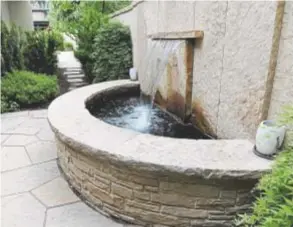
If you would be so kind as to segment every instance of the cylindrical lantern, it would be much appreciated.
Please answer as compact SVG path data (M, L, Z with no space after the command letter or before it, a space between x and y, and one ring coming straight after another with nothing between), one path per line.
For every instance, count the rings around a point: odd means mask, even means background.
M285 126L278 126L274 121L268 120L264 120L266 121L262 121L257 130L256 137L256 141L255 150L258 155L266 157L271 157L275 154L276 154L277 150L281 148L284 139L286 128Z
M130 80L135 81L138 79L137 76L137 70L135 68L131 68L129 71Z

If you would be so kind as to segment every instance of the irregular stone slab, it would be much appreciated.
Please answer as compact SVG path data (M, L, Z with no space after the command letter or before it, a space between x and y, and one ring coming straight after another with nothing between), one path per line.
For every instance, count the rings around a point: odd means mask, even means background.
M1 114L1 118L15 118L24 117L28 117L29 115L29 111L21 111L17 112L7 113Z
M10 118L6 117L8 118L3 118L1 114L1 133L5 133L7 131L15 128L26 120L29 118L22 117Z
M24 146L32 143L38 141L38 138L36 136L28 135L12 135L2 144L5 146Z
M47 206L51 207L64 204L75 202L79 200L79 199L72 191L67 183L62 177L59 177L33 190L32 193L41 201Z
M11 135L5 135L1 134L1 144Z
M38 132L37 136L40 140L47 141L54 141L54 135L52 131L49 127L46 127L42 129Z
M31 111L29 112L29 116L33 118L47 118L47 109L43 110L39 110Z
M37 118L30 118L30 119L20 124L21 127L28 127L43 128L47 126L48 126L48 122L47 119Z
M15 196L4 199L4 203L1 204L2 214L2 227L39 227L43 226L43 223L45 218L45 214L46 208L29 193L25 193L20 195Z
M1 197L1 207L6 205L8 203L16 198L22 194L17 194L15 195Z
M97 212L94 211L83 203L79 202L80 203L76 203L60 207L54 208L49 209L47 213L46 227L84 227L88 226L103 227L123 227L123 225L115 222L110 219L108 219Z
M35 165L26 167L8 172L2 173L2 196L29 191L55 178L60 175L59 171L57 167L56 161L51 161L49 162Z
M39 130L40 132L41 127L25 127L19 126L21 127L15 127L17 128L11 129L6 131L5 134L13 134L30 135L35 135Z
M46 141L40 141L33 143L26 146L26 149L33 163L37 163L51 160L57 158L57 153L56 144L52 142Z
M1 171L5 171L14 169L26 166L31 165L30 159L29 158L26 152L24 147L3 147L1 153Z

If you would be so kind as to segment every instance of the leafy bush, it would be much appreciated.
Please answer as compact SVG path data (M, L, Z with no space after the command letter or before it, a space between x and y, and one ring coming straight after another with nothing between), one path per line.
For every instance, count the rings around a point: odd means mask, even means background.
M32 107L38 105L44 104L56 97L58 93L58 88L57 81L56 77L50 77L44 74L36 74L31 72L25 71L16 71L7 74L2 80L1 85L1 98L4 102L4 108L9 108L16 103L22 108Z
M128 72L132 65L132 48L131 37L129 28L119 23L109 23L100 29L97 33L94 44L93 53L91 57L94 63L94 72L95 76L94 83L110 80L120 79L128 77Z
M61 33L57 31L50 31L52 37L55 39L56 43L56 50L63 51L64 51L65 47L65 44L64 39Z
M59 33L55 31L43 31L23 32L18 26L12 25L9 29L3 21L0 22L2 27L1 32L1 76L5 75L7 72L11 72L14 70L21 70L26 69L38 73L43 73L51 75L54 75L57 70L57 57L55 53L56 50L64 50L64 45L63 36Z
M3 21L1 21L1 74L2 76L6 74L7 72L11 72L12 70L16 70L23 69L24 65L24 60L22 52L23 48L25 44L25 36L23 31L18 27L14 25L13 25L9 29Z
M238 220L236 222L238 226L253 227L289 227L293 226L293 147L292 145L293 137L290 137L290 130L287 134L287 140L285 150L280 153L276 159L271 173L264 176L256 188L260 191L260 196L256 200L252 208L252 214L248 214L244 215ZM284 112L281 116L281 123L289 125L289 129L293 124L293 106L286 108Z
M89 82L91 82L94 78L93 70L94 66L94 60L90 57L93 52L94 48L93 43L94 45L94 40L98 31L102 25L108 23L108 17L98 12L94 12L94 8L89 8L86 13L82 19L82 20L87 21L93 20L93 18L97 18L95 20L90 23L85 22L83 27L79 29L77 44L78 48L75 52L75 56L78 58L82 65L83 70Z
M7 98L1 95L1 113L7 112L11 112L19 110L20 107L19 106L16 102L12 101L8 101Z
M25 63L26 69L27 69L36 73L44 73L50 75L54 75L57 70L57 57L55 53L60 43L56 37L56 33L49 31L35 31L27 34L27 44L24 49L24 53Z
M69 42L65 42L64 45L64 49L69 51L70 49L70 51L74 50L73 44Z
M108 14L112 13L121 8L128 5L132 1L50 1L50 23L53 27L66 34L72 37L76 40L78 48L75 52L75 56L78 58L82 65L82 67L89 82L91 82L94 78L93 70L94 66L94 60L90 57L93 51L93 47L94 39L96 35L99 28L108 23L109 19Z

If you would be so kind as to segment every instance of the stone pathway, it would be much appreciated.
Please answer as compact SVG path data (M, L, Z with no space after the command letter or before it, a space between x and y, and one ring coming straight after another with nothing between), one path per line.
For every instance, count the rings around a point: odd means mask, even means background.
M62 94L66 92L83 86L88 85L88 83L85 76L80 63L75 57L73 51L63 51L58 53L57 58L58 56L58 67L61 71L61 75L59 75L59 83L61 91Z
M86 205L72 192L67 183L60 175L56 162L56 148L52 132L47 121L47 110L37 110L3 114L1 116L1 175L2 179L1 198L2 217L1 224L2 227L85 227L89 226L98 227L122 227L131 226L114 222L114 221L103 216Z

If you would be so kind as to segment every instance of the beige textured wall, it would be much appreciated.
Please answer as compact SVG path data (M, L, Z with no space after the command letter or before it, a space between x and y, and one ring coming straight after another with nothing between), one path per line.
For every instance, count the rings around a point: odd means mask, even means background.
M32 10L29 1L2 1L1 4L1 19L3 18L8 24L13 23L21 27L26 30L33 30Z
M275 77L270 107L269 112L269 118L273 119L276 118L276 115L281 112L284 105L293 104L293 2L287 1L285 7L285 11L283 21L283 25L282 29L280 42L278 59Z
M8 4L8 2L6 1L1 1L1 20L2 20L7 23L9 23L10 19Z
M215 1L211 2L193 1L144 1L136 6L132 11L116 16L117 19L131 26L134 46L134 66L139 69L139 74L142 75L141 70L147 47L147 35L160 32L195 30L204 30L204 39L197 43L195 49L193 77L193 105L200 105L206 118L210 124L212 131L220 138L244 138L253 139L258 125L260 121L268 73L274 28L274 24L277 2L245 1L241 2L233 1ZM292 78L292 42L292 2L287 2L286 7L276 76L269 117L273 116L281 101L285 103L289 98L293 99ZM143 92L147 89L149 83L154 80L150 78L141 79Z

